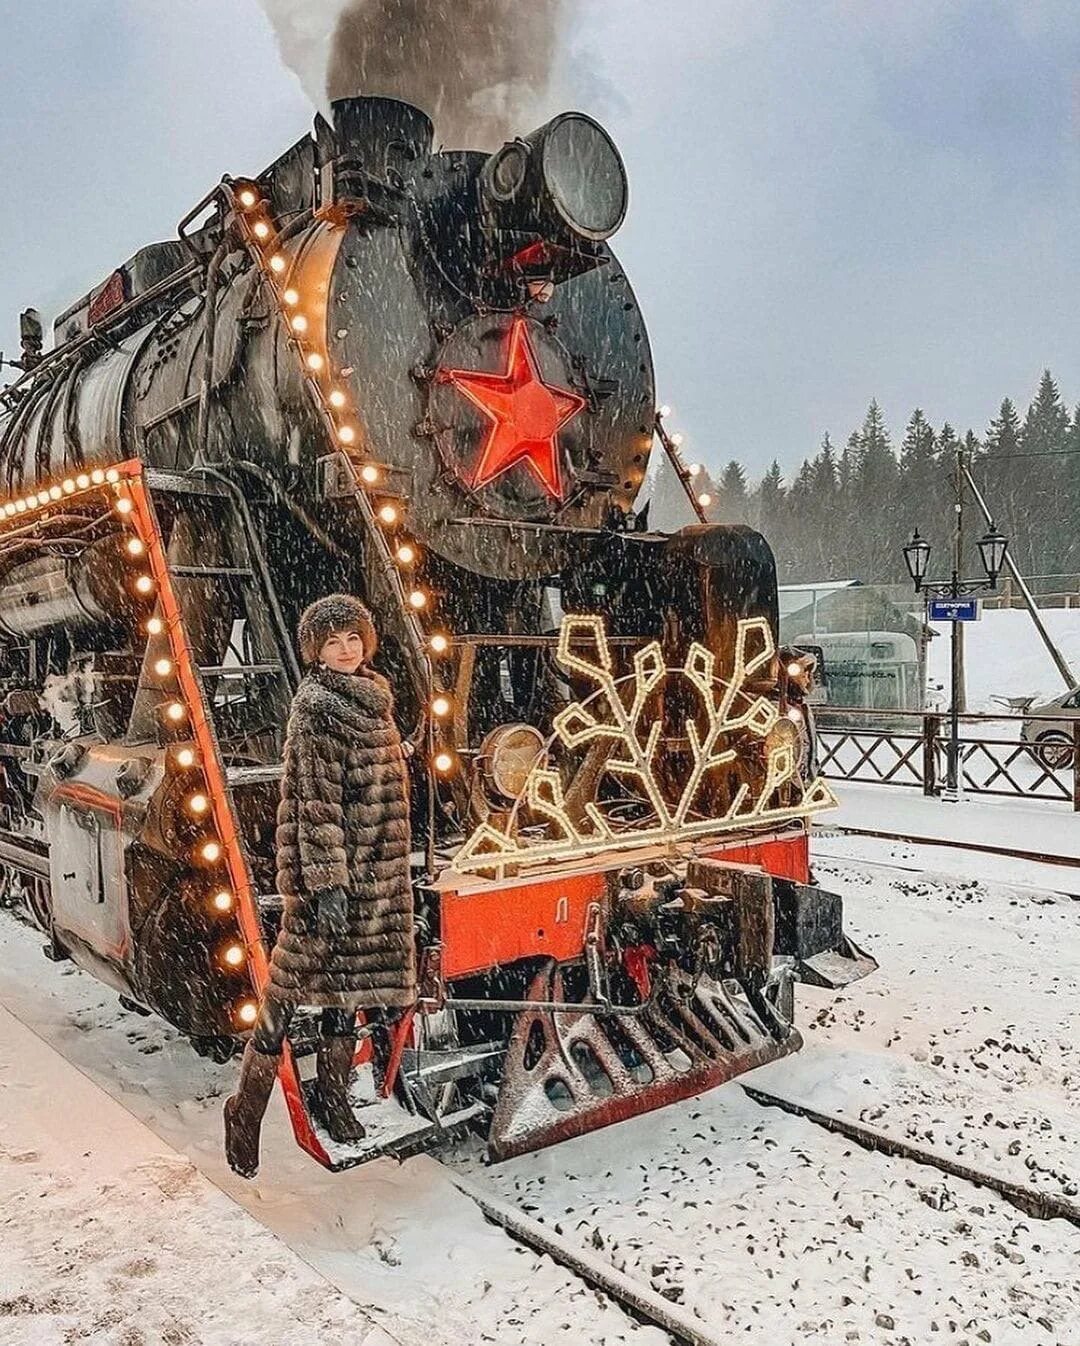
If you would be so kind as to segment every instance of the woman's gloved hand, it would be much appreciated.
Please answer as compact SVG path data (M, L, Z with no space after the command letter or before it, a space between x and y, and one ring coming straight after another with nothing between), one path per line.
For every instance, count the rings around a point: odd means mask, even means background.
M348 931L348 894L342 887L335 887L315 893L317 934L332 938L344 936Z

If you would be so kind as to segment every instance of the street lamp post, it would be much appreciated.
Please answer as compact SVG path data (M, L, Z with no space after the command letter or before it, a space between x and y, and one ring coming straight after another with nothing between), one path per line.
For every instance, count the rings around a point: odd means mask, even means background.
M951 599L951 669L950 732L947 745L945 797L954 801L960 798L961 785L959 720L963 698L963 665L962 622L970 617L960 615L959 599L995 589L1005 558L1008 542L993 525L977 544L986 578L981 580L961 579L963 543L963 517L965 468L963 448L958 446L954 485L955 497L955 519L952 572L948 581L926 581L932 547L916 529L911 540L903 549L905 562L917 593Z

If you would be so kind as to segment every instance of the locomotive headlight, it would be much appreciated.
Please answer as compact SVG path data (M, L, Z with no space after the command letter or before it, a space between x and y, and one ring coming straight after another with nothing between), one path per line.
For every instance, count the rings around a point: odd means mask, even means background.
M504 808L506 800L516 800L523 792L530 772L544 751L544 741L538 730L527 724L510 724L497 727L483 741L477 759L477 766L491 803Z
M628 203L628 181L626 171L614 142L596 121L576 111L560 114L527 137L506 144L489 158L481 170L480 187L491 211L505 222L527 222L549 236L569 233L592 242L601 242L613 236L624 220Z

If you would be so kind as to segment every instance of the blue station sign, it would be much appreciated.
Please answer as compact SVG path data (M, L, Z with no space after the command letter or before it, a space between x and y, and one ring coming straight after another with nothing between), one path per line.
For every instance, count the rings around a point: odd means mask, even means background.
M981 606L978 598L931 598L927 604L927 617L930 622L954 622L979 620L981 616Z

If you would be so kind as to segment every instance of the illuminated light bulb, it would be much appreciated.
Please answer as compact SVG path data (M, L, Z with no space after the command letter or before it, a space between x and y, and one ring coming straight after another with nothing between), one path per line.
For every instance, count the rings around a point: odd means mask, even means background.
M145 545L142 540L136 537L132 537L125 543L127 552L133 557L140 557L145 551Z
M343 408L347 401L345 393L339 389L334 389L329 394L328 399L331 406L337 409Z
M378 468L372 464L367 464L362 469L360 475L364 483L368 485L373 485L377 484L380 478L380 473Z
M189 769L195 764L196 756L194 749L190 747L185 747L178 750L175 755L176 764L183 769Z
M105 474L104 470L99 468L92 471L91 478L92 483L97 485L104 484L105 480Z
M397 549L396 558L399 563L404 566L410 566L416 561L416 552L414 547L407 543L402 545Z
M50 503L50 495L48 491L41 491L37 497L37 502L40 507Z
M287 263L283 255L279 254L275 254L270 258L269 265L272 271L277 274L281 274L285 271Z
M398 518L398 511L394 505L387 503L382 506L378 512L379 519L384 525L391 526L397 522Z
M62 496L63 492L60 486L55 485L50 488L49 493L50 499L55 500L59 500Z
M787 667L787 673L790 678L796 678L802 675L802 666L796 662L790 662Z
M440 752L434 759L435 770L442 774L448 773L453 768L453 758L451 754L447 752Z
M15 515L17 511L14 503L8 502L4 507L4 513L10 517Z
M321 372L326 364L324 358L319 352L310 352L306 358L307 368L313 372Z
M198 816L204 815L209 810L210 804L206 795L201 793L196 793L189 798L186 805L188 809L193 815Z
M88 474L81 474L76 477L76 484L79 490L86 490L90 485L90 478Z
M164 623L162 619L154 615L146 621L145 628L148 634L152 636L160 635L164 630Z
M15 502L15 509L17 513L21 513L26 512L27 506L26 500L21 498Z
M449 649L450 643L449 639L444 633L435 633L430 639L430 647L433 652L437 654L443 654Z
M702 469L701 464L695 463L689 466L688 472L691 478L695 478L701 473Z
M73 493L77 487L74 480L69 478L64 480L62 484L62 489L64 493L69 494Z
M152 577L148 575L141 575L136 579L134 587L139 594L144 595L148 595L153 591L154 583Z
M115 508L118 513L122 515L127 515L131 513L134 507L132 501L127 497L121 497L116 501Z
M408 597L409 604L414 610L419 611L425 608L427 604L427 595L421 590L413 590Z
M239 200L241 205L246 209L252 209L258 202L259 198L257 193L252 188L248 187L243 189L239 192Z
M676 432L670 436L673 447L679 448L684 442L684 435L680 432Z
M290 306L294 306L299 303L300 296L297 290L293 287L289 287L283 291L282 296L283 302Z
M670 417L672 413L672 410L670 406L665 404L659 408L659 415L662 419L666 419Z
M259 220L253 226L253 232L255 236L261 240L268 238L271 232L269 224L263 220Z
M185 705L181 702L176 701L169 704L165 712L167 718L174 723L178 723L184 720L187 713Z
M356 438L356 433L355 428L349 425L343 425L338 428L337 435L340 442L346 445L350 445L354 443Z
M708 509L713 503L711 495L708 493L701 493L698 497L698 503L702 509Z
M114 484L120 480L120 474L117 468L111 468L106 471L106 482L110 484Z
M154 671L157 676L162 677L166 677L171 674L173 667L172 661L167 658L161 658L154 662Z
M294 332L299 333L303 333L307 331L308 327L308 319L302 314L296 314L291 321L291 325Z
M211 904L216 911L226 913L232 909L233 903L233 895L227 890L220 890L213 895L211 900Z
M245 1001L237 1008L237 1018L239 1022L245 1025L251 1025L255 1023L258 1015L258 1007L254 1001Z
M438 718L444 718L450 713L451 705L449 698L445 696L438 696L431 703L432 714Z
M220 859L222 851L220 843L215 840L209 840L201 845L198 852L200 858L207 863L215 863Z
M788 708L786 714L788 719L793 723L797 724L801 722L803 718L802 711L797 707L793 706Z
M245 953L243 947L238 944L234 943L227 946L223 952L223 959L230 967L238 967L243 964L245 957Z

